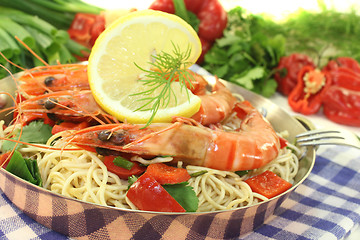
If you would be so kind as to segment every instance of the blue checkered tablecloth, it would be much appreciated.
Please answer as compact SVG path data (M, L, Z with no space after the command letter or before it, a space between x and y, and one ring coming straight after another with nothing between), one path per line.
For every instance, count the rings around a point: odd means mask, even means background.
M31 218L26 215L10 202L3 192L0 190L0 240L7 239L13 240L34 239L67 239L69 238L48 228L38 223Z
M342 239L348 235L360 222L360 150L338 146L332 146L330 147L320 147L318 151L314 168L309 177L276 210L274 215L268 218L263 225L246 235L238 237L240 239L324 239L328 240L335 239ZM27 216L11 203L0 189L0 239L67 239L67 237L43 226L39 224Z
M337 146L335 147L321 147L318 151L318 155L313 170L308 178L290 196L261 227L244 237L244 239L260 239L264 238L275 239L343 239L360 223L360 150Z

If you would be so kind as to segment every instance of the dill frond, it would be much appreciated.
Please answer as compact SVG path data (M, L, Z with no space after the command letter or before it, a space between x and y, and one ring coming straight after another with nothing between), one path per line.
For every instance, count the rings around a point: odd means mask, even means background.
M151 111L152 114L145 126L146 127L150 125L160 107L166 108L173 98L177 106L177 97L172 89L171 85L174 81L178 81L181 87L181 90L185 91L189 100L191 99L187 90L186 92L187 84L192 88L193 86L191 80L193 80L193 76L187 71L188 66L194 64L188 61L191 52L191 48L187 47L186 51L182 52L179 47L173 44L173 54L170 54L163 51L156 55L152 55L152 61L150 62L151 68L150 70L144 69L135 63L135 65L145 73L144 77L138 80L146 87L144 91L131 95L144 96L137 100L145 103L134 111ZM159 95L153 94L160 89Z

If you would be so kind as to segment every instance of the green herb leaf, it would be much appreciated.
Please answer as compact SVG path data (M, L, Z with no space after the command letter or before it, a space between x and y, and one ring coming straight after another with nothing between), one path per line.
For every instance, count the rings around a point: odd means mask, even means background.
M22 156L18 151L14 151L14 152L6 168L6 170L21 178L34 184L40 186L42 186L42 181L40 173L38 168L37 161L35 160L24 158Z
M260 94L266 97L270 97L275 93L277 85L277 83L275 79L271 78L272 79L268 79L263 83L265 87L264 86L261 90L261 92Z
M276 25L273 21L262 16L250 14L240 7L236 7L228 12L228 23L226 28L223 33L223 37L217 40L213 46L205 56L203 66L207 70L213 74L239 85L247 89L268 97L275 93L277 87L277 83L270 80L273 74L272 69L277 66L280 57L285 55L285 45L286 41L284 37L281 33L273 34L269 29Z
M128 190L130 188L132 184L136 182L138 178L134 175L133 175L129 177L128 178Z
M21 134L20 141L28 143L36 143L45 144L52 135L51 131L52 129L51 125L45 124L41 121L34 121L29 123L29 125L24 126ZM1 150L4 152L10 151L15 147L16 143L11 141L6 141L6 139L3 143ZM20 132L17 132L16 136L10 139L17 140L18 140ZM18 144L18 147L22 145Z
M184 182L184 183L169 185L163 185L163 186L168 193L187 211L185 212L195 212L198 208L198 203L199 201L196 195L196 194L191 186L188 186L188 182Z
M360 17L355 7L345 12L327 8L323 1L318 1L321 11L310 11L301 9L289 15L287 19L277 24L278 25L270 30L275 34L280 34L286 37L287 42L286 46L286 50L288 54L296 52L300 52L308 55L314 59L319 59L318 65L320 67L327 63L329 57L348 56L360 61L360 30L359 25Z
M254 85L253 81L260 78L264 77L265 70L261 67L255 67L245 72L243 72L243 75L235 79L230 80L250 90L253 90L254 86Z

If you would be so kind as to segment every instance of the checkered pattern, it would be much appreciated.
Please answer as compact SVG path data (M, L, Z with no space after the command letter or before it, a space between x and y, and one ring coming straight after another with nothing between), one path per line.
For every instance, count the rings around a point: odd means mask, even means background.
M278 201L260 205L248 211L239 212L235 211L231 213L225 212L205 214L199 214L196 218L183 215L172 215L160 216L152 214L142 214L116 211L112 209L86 204L73 200L60 197L55 199L47 191L39 192L37 188L11 177L4 184L3 177L4 171L0 172L0 186L7 192L8 198L1 190L0 195L0 239L24 239L24 235L31 239L65 239L69 236L81 239L161 239L237 239L343 239L360 221L360 155L358 150L344 147L321 147L318 151L318 155L312 173L285 201L286 195ZM10 199L16 203L17 207L11 203ZM23 188L25 192L20 194Z
M322 148L319 149L314 168L308 179L293 192L290 196L263 225L251 233L244 237L244 239L256 239L265 237L271 239L341 239L347 236L360 222L360 157L359 150L340 147Z
M0 189L0 239L8 239L12 240L19 239L69 239L68 237L62 234L56 232L38 223L21 211L15 206L10 201Z

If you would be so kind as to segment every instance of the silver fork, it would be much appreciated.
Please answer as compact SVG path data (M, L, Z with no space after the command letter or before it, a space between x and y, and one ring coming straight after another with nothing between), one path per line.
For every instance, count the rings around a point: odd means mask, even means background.
M358 136L351 132L346 130L323 129L319 129L317 130L313 130L309 131L296 135L296 140L299 146L309 146L330 145L343 145L353 147L360 149L360 140Z

